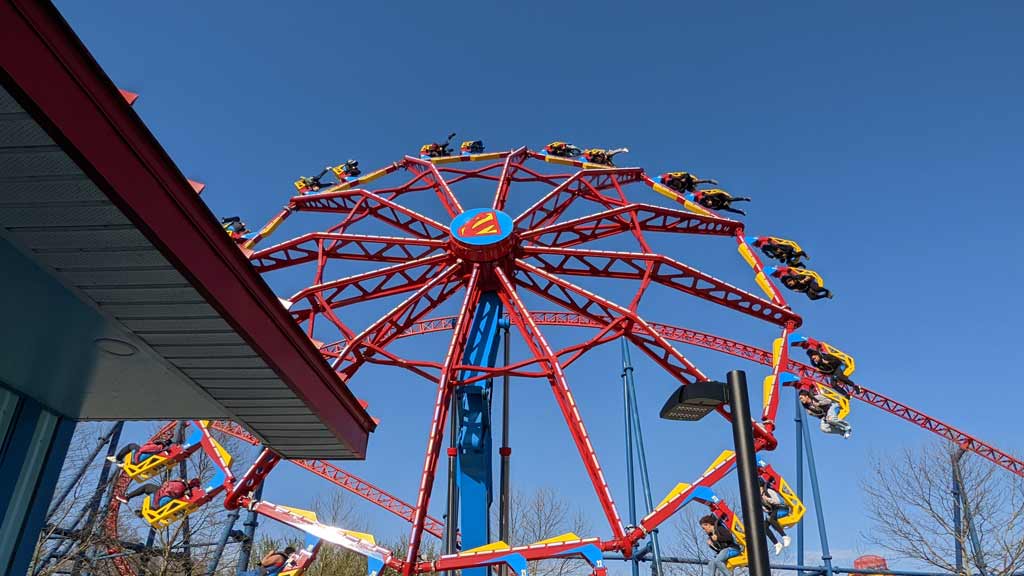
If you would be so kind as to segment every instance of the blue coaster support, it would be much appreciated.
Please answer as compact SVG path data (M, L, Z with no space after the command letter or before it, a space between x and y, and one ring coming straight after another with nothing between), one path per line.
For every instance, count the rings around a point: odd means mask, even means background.
M628 394L628 402L630 409L633 435L635 439L637 455L646 510L648 514L653 511L654 507L645 447L637 398L634 374L628 342L625 338L620 339L623 368L623 376ZM661 552L657 528L651 532L651 540L654 559L652 566L652 573L656 576L662 575ZM630 457L629 474L630 478L631 516L635 507L634 500L634 492L632 484L632 458ZM629 422L627 422L627 441L629 438ZM635 519L631 517L631 522L635 523Z
M832 558L829 547L823 509L822 507L812 443L808 428L807 417L801 405L797 413L801 422L803 439L815 508L817 526L818 526L825 576L833 576ZM802 566L802 558L798 559Z
M459 386L454 395L458 400L456 417L459 425L456 441L457 453L456 460L460 522L456 525L461 533L462 549L471 549L490 543L490 507L493 491L491 421L492 383L490 379ZM499 335L502 322L503 306L496 292L484 292L475 311L468 342L462 359L464 364L491 367L495 366L497 360ZM487 576L488 568L463 569L464 576ZM478 371L466 370L461 375L461 381L480 375Z

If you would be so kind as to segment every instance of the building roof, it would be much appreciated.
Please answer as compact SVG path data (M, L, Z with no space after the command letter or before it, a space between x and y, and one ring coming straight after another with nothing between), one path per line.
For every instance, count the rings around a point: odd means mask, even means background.
M0 369L0 380L72 417L87 419L137 419L226 418L239 422L287 458L362 458L374 423L225 233L196 192L53 6L36 0L1 0L0 5L0 59L4 92L0 92L0 262L21 272L0 286L0 300L15 303L14 317L22 321L6 322L0 341L9 353ZM78 369L63 369L58 357L73 358ZM48 360L32 360L42 347Z

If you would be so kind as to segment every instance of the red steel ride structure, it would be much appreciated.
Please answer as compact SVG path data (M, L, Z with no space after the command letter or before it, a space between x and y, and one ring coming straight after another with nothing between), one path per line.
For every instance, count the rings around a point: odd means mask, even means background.
M325 184L307 178L296 184L300 191L265 227L242 244L256 269L265 274L292 268L292 276L311 270L308 286L282 302L343 380L357 387L359 370L368 364L396 367L434 384L436 393L416 500L410 504L320 459L292 462L389 510L412 523L407 557L382 559L404 575L505 563L511 553L527 561L576 553L583 548L632 554L636 544L692 498L694 491L714 484L730 471L733 458L720 459L684 490L676 490L635 526L623 525L564 370L596 347L624 337L681 385L709 379L674 343L714 350L771 367L759 420L753 423L757 450L775 449L774 424L785 374L804 382L830 383L816 368L789 359L788 345L760 348L699 331L646 320L640 308L652 285L682 297L696 298L775 327L783 344L803 322L787 303L737 220L726 218L695 202L693 196L661 184L639 168L602 165L525 149L435 157L408 157L364 176L337 171L338 182ZM530 546L468 551L425 563L416 558L424 532L440 537L444 525L427 515L455 387L505 375L547 380L600 504L611 534L601 538L541 542ZM763 296L736 286L651 249L650 239L658 235L721 237L737 246ZM526 358L501 367L465 363L473 315L485 294L496 295L511 326L525 344ZM1022 476L1022 462L956 429L862 386L852 396L932 431ZM265 240L288 219L302 212L336 215L334 224L264 248ZM410 336L445 331L452 333L442 360L413 358L399 352L395 343ZM542 327L575 326L585 337L556 349ZM399 303L377 318L356 327L360 307L390 297ZM613 279L627 286L613 300L586 286L589 278ZM230 423L214 423L213 428L255 444L258 440ZM336 277L333 266L359 261L362 272ZM529 194L524 211L508 215L510 197L520 201ZM459 306L456 316L435 315L448 301ZM652 190L675 202L674 207L657 206ZM559 309L555 312L530 309L528 301ZM630 250L607 250L610 243Z
M600 549L632 554L633 545L683 505L690 493L677 493L632 528L623 525L564 371L587 352L623 336L682 385L709 378L639 311L645 295L654 284L778 327L784 338L803 322L791 310L746 242L742 222L718 216L650 178L642 169L598 165L521 148L513 151L432 158L409 156L377 172L300 190L276 218L244 245L255 267L263 274L292 267L314 271L308 286L284 301L293 317L319 345L343 381L352 381L366 363L398 367L435 384L437 391L412 522L408 555L388 563L406 574L487 564L485 556L461 554L432 564L416 563L433 489L454 387L506 375L547 380L587 472L609 526L610 537L592 540ZM739 246L765 296L747 291L652 249L648 238L655 234L719 236ZM511 324L529 351L527 358L504 366L467 365L464 361L474 311L485 293L496 294ZM413 332L447 301L459 303L459 312L445 327L453 330L443 361L407 357L395 351L394 342ZM527 300L554 305L592 329L586 339L555 349ZM299 212L336 213L338 222L324 231L313 231L263 249L259 244L285 220ZM379 299L399 296L402 301L364 328L349 326L355 308ZM583 286L586 277L632 281L628 299L613 301ZM773 423L779 387L773 387L762 421L755 423L758 448L774 448ZM333 261L378 262L377 269L332 279L326 271ZM565 553L556 545L516 550L530 560ZM733 461L727 459L692 485L711 485L729 471ZM506 214L510 196L520 198L531 193L532 204L515 216ZM390 229L387 234L367 234L358 224L366 220ZM664 207L646 201L658 198L652 190L676 200L682 206ZM441 207L432 214L409 207L423 205L428 197ZM617 245L631 245L631 251L601 249L613 236ZM469 197L455 192L473 188L476 205L463 207ZM481 201L480 183L490 183L494 192ZM391 174L392 185L370 188ZM590 209L584 216L566 217Z

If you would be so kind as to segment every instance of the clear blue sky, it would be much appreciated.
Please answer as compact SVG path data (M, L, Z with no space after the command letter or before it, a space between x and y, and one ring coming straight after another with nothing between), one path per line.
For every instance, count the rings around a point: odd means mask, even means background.
M785 3L773 6L732 3L399 3L371 2L133 3L60 1L57 5L116 83L142 95L135 108L187 175L208 184L203 197L217 214L238 214L258 226L286 201L295 177L354 156L368 169L390 162L453 130L467 138L483 138L492 150L564 139L586 146L630 146L628 161L656 173L679 168L719 179L728 190L755 198L745 220L751 234L777 234L799 240L837 295L834 301L792 301L806 319L805 333L829 340L857 357L857 380L1015 452L1024 447L1016 420L1024 395L1015 366L1022 313L1014 295L1021 280L1017 215L1022 207L1019 169L1024 127L1019 3ZM836 561L845 563L865 549L860 535L868 529L857 488L870 455L931 441L929 434L870 407L856 406L853 440L815 436ZM432 400L430 386L398 372L373 372L353 385L382 421L366 461L345 466L404 497L414 499ZM523 487L548 486L567 494L601 526L601 518L546 385L516 382L515 482ZM655 411L673 385L646 361L637 361L656 494L695 477L731 437L720 421L684 427L656 420ZM570 377L622 509L623 466L617 348L571 369ZM766 346L775 332L662 293L646 309L650 316ZM729 240L689 244L686 238L660 242L662 250L754 291L750 275ZM299 506L327 484L284 467L270 482L268 498ZM787 398L776 462L784 474L792 469L791 398ZM379 536L404 534L405 525L367 506L364 514ZM698 352L692 356L711 375L739 365L735 360ZM285 296L304 278L271 278ZM758 381L764 369L742 364ZM440 350L444 336L425 345Z

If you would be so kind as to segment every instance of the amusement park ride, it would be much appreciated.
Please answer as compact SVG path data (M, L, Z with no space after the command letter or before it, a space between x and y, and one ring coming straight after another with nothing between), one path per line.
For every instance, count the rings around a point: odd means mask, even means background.
M679 343L717 351L767 366L761 414L752 423L761 476L780 492L790 512L779 522L786 527L798 524L806 511L801 496L765 460L778 443L774 434L783 388L814 391L840 405L839 419L848 416L855 398L931 431L1022 477L1024 464L1004 452L894 400L851 382L855 360L834 346L797 332L803 322L771 278L780 278L785 287L814 299L826 294L822 276L804 267L805 251L794 241L768 236L749 236L742 222L718 215L735 201L744 201L685 171L652 177L639 167L615 167L611 159L622 150L583 149L558 141L538 151L525 148L485 153L482 141L466 141L456 153L450 150L452 134L445 143L428 144L414 155L364 175L353 159L294 182L297 193L269 223L252 235L234 218L228 231L260 273L291 268L313 269L308 286L282 302L344 382L356 383L360 369L369 364L397 367L437 385L417 497L410 504L324 460L289 461L397 514L411 524L408 550L402 558L376 543L372 536L321 524L314 513L262 501L259 488L281 459L267 448L240 478L231 473L231 457L210 434L215 430L257 446L259 440L232 423L192 421L184 441L137 463L129 454L113 480L113 495L122 497L130 484L160 476L198 450L213 460L219 473L187 496L161 505L146 497L142 517L153 527L169 526L222 496L218 505L266 516L305 532L310 539L279 573L300 575L315 559L322 540L368 557L370 576L387 566L404 576L427 572L462 570L468 576L483 576L492 565L524 574L528 561L572 557L586 561L596 575L605 573L604 557L636 558L661 524L690 502L705 506L744 544L743 524L713 489L734 467L735 455L727 450L691 483L679 484L643 517L622 521L564 370L597 346L619 340L640 350L682 386L709 378L675 346ZM594 538L564 533L526 546L512 546L490 536L493 380L512 377L547 380L608 522L609 535ZM653 284L776 326L780 334L766 350L696 330L647 321L637 310ZM647 238L654 234L696 235L732 238L763 296L730 284L651 248ZM398 353L392 345L402 339L442 331L453 332L441 361L412 358ZM265 242L289 217L309 212L337 215L336 224L263 248ZM446 455L455 481L449 492L449 526L428 515L439 461ZM637 287L628 302L615 302L579 285L572 277L595 277L634 281ZM391 296L403 296L399 304L361 330L350 325L349 307ZM119 499L111 497L104 524L112 560L122 575L134 574L133 564L118 554ZM550 326L585 327L588 338L556 350L541 328ZM500 343L517 331L529 352L526 360L499 362ZM340 278L327 277L328 262L359 261L380 264L378 268ZM527 191L546 190L521 214L506 213L509 199L523 183ZM407 206L413 194L437 199L448 224ZM467 205L454 192L465 184L494 186L486 202ZM447 553L428 561L419 557L424 533L447 540ZM635 243L635 251L608 251L592 244L615 236ZM391 235L370 235L356 231L361 220L392 229ZM507 478L511 449L504 439L500 448L502 486ZM558 308L553 312L527 309L524 294ZM447 301L459 302L457 316L430 316ZM791 358L793 347L808 352L809 365ZM669 208L651 202L650 190L673 202ZM730 567L746 564L746 550L729 562ZM153 437L169 436L177 425L171 422ZM585 216L565 218L583 206L593 209ZM732 418L724 405L716 409L726 420ZM447 425L451 444L443 450ZM370 187L391 177L393 184ZM761 257L780 265L771 269ZM462 549L454 548L457 530Z

